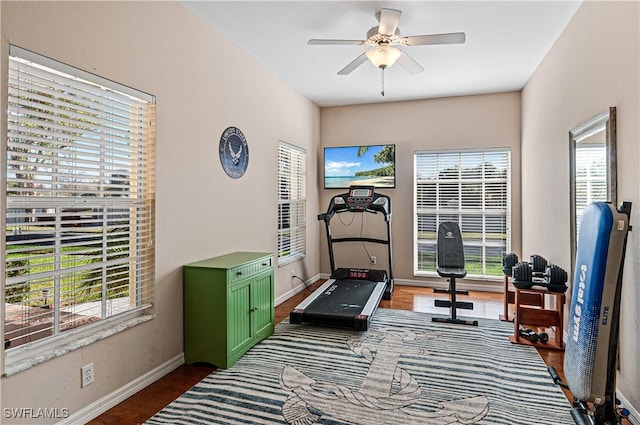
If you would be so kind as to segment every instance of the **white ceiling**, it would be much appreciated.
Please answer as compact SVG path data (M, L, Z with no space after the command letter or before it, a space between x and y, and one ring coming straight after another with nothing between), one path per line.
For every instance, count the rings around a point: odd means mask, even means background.
M264 65L289 85L320 106L332 106L477 94L518 90L522 88L580 5L581 0L529 1L471 1L180 1L185 7ZM461 45L416 46L402 48L426 69L421 74L411 75L397 65L385 70L385 97L380 96L381 71L368 62L346 76L337 75L338 71L366 50L367 46L340 46L306 45L310 38L349 39L364 40L369 29L378 25L374 14L383 7L403 11L399 26L402 36L455 32L466 32L466 43Z

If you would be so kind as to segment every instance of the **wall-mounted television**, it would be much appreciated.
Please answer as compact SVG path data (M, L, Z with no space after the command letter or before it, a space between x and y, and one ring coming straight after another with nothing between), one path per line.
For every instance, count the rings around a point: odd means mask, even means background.
M324 189L344 189L354 185L372 185L378 188L395 188L395 144L382 144L376 145L328 147L324 147Z

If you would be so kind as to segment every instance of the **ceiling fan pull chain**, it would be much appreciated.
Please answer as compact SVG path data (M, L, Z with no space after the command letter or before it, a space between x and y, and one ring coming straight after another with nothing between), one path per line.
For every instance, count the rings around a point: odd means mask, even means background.
M384 73L385 67L381 67L381 95L384 96L385 96L384 85Z

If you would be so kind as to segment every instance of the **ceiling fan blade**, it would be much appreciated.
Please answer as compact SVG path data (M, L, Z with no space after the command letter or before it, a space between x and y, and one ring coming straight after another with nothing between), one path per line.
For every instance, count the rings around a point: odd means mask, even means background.
M418 62L406 53L403 50L400 56L396 62L408 72L413 75L417 74L423 71L424 69Z
M385 35L394 35L398 26L400 17L402 13L400 10L382 8L380 12L379 20L379 24L378 33Z
M364 44L365 40L351 40L329 39L311 39L308 41L308 45L360 45Z
M436 34L412 36L403 37L401 40L402 44L407 46L426 45L451 44L463 44L466 40L466 36L464 32L460 32L456 33L450 33Z
M363 53L346 66L341 70L338 73L338 75L347 75L349 74L362 64L367 61L366 51L365 53Z

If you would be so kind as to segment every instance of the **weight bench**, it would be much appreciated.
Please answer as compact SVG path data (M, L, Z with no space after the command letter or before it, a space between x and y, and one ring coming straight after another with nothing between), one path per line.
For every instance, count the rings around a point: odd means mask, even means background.
M432 322L442 322L478 326L477 320L465 320L457 318L457 308L473 310L473 303L457 301L456 294L468 294L468 291L456 290L456 279L463 278L466 276L463 242L458 223L454 222L441 222L438 228L437 243L437 272L440 276L448 279L449 283L449 287L446 291L437 289L433 292L440 293L450 293L450 300L435 300L435 307L446 307L450 308L450 318L432 318Z

